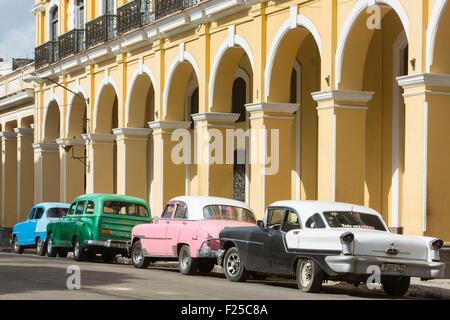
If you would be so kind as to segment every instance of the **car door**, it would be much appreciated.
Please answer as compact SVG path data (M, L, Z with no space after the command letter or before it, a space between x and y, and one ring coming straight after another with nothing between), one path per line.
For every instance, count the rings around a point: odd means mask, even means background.
M74 202L69 209L67 214L65 218L60 222L58 224L58 229L57 227L55 231L56 231L55 238L59 240L58 243L59 244L64 247L70 247L72 246L71 239L72 230L75 219L75 214L77 206L77 202Z
M35 233L37 226L38 222L43 218L45 210L45 208L41 207L37 207L34 215L30 222L29 228L30 244L32 244L36 243L36 233Z
M301 227L299 215L293 210L285 207L285 212L282 224L280 230L271 230L272 235L271 254L271 273L283 275L284 274L291 274L292 259L295 258L294 255L289 254L287 250L286 239L286 235L290 232L300 232Z
M168 221L166 235L167 240L166 245L166 252L168 256L177 256L177 248L179 241L180 235L184 228L186 228L188 223L187 206L184 202L176 202L172 204L176 205L175 206L174 211L173 218Z
M27 220L25 221L20 225L19 236L18 235L20 245L31 245L35 242L31 239L33 239L34 233L33 224L32 222L34 218L37 208L38 207L33 207L30 211L28 215Z
M177 205L173 203L169 203L164 210L161 219L158 220L157 223L151 224L149 230L150 230L149 234L146 234L145 247L149 248L151 256L161 257L165 257L169 254L169 250L167 250L168 243L167 238L167 230L170 223L174 214Z
M269 208L266 215L265 229L255 228L251 234L248 243L248 251L247 256L249 260L246 262L248 270L260 272L271 272L272 246L273 238L281 228L286 209L282 208Z

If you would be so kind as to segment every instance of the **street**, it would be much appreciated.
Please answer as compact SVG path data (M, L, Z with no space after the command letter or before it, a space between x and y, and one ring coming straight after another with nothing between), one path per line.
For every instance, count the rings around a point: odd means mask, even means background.
M208 275L188 276L181 275L176 268L176 264L168 264L153 266L146 270L139 270L125 264L107 264L100 262L89 262L75 263L70 254L66 259L42 257L31 254L18 255L7 253L0 253L0 299L97 299L101 300L114 299L135 299L220 300L224 299L231 300L291 300L380 299L386 298L380 291L370 292L363 287L356 289L350 285L326 284L322 294L303 294L297 288L295 281L279 279L271 279L267 281L249 281L245 283L231 283L219 272L215 272ZM74 265L79 266L81 271L81 290L67 290L67 279L71 276L67 272L67 268ZM409 295L407 299L428 297L419 295L421 291L413 289L413 296Z

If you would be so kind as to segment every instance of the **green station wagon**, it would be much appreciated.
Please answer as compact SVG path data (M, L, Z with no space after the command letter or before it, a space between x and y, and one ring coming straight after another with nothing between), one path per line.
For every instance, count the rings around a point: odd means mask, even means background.
M113 261L118 254L128 257L127 243L130 239L132 228L137 225L149 223L151 218L149 208L145 201L141 199L127 196L99 194L82 195L75 199L64 219L47 225L47 256L52 257L66 257L69 251L73 251L74 259L79 262L91 258L100 253L104 261L108 262Z

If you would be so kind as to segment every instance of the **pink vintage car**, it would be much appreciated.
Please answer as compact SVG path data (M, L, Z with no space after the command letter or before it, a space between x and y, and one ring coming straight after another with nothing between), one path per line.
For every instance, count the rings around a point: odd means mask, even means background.
M204 273L212 271L217 261L217 252L219 248L219 234L225 227L254 226L256 222L254 215L249 207L244 203L237 201L222 198L186 196L173 199L167 205L160 219L155 219L153 223L135 226L132 231L131 256L135 268L147 268L151 262L160 261L179 261L180 270L182 274L192 274L198 271Z

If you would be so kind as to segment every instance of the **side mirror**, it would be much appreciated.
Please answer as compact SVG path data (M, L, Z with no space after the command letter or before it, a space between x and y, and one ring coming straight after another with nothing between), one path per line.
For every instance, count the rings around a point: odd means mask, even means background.
M258 220L257 223L257 225L260 229L265 230L266 228L264 222L262 220Z
M152 217L150 222L154 224L157 224L159 221L159 217Z

